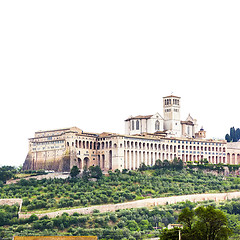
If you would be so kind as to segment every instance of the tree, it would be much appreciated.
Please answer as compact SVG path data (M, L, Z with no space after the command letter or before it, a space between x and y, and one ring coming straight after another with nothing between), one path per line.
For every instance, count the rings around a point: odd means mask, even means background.
M194 210L190 210L189 207L185 207L187 208L184 208L180 214L179 213L178 221L181 223L185 224L185 225L190 231L192 228L192 227L194 220Z
M87 168L87 166L84 166L83 170L82 177L85 182L87 182L90 177L90 173Z
M170 167L170 163L166 158L163 162L163 167L168 168Z
M183 223L183 229L181 230L182 240L227 240L231 233L226 215L222 211L211 206L203 207L205 206L200 206L195 210L191 210L188 208L183 209L179 216L178 221ZM177 239L177 229L173 230L164 230L161 234L160 239Z
M174 165L173 167L177 170L182 170L184 166L183 161L180 159L176 159L176 157L173 161Z
M221 210L217 209L216 210L213 206L209 206L205 207L201 206L195 210L195 213L198 219L194 227L195 233L195 235L197 235L199 240L201 239L204 240L214 240L227 239L231 232L229 228L228 227L228 221L226 216Z
M153 229L152 224L151 226L151 222L150 224L148 220L141 220L139 224L139 226L142 231L146 230L150 230Z
M179 238L179 230L178 228L174 228L169 230L168 229L164 229L161 234L160 237L161 240L178 240Z
M76 178L80 171L77 166L73 166L70 172L70 175L72 178Z
M240 129L238 128L237 128L235 133L236 135L237 142L239 139L240 141Z
M235 127L231 127L230 130L230 134L226 134L225 136L225 140L227 140L227 142L236 142L240 140L240 130L239 128L235 129Z
M156 160L155 164L155 168L162 168L163 164L161 160L159 159L157 160Z
M93 178L97 178L98 179L102 178L103 175L102 172L101 168L97 165L98 166L90 166L89 168L90 176Z
M12 178L17 172L17 171L14 167L10 166L2 166L0 169L0 181L3 181L1 182L6 183L6 181Z
M127 223L127 228L131 231L139 231L140 229L136 221L134 220L128 220Z
M233 142L237 142L236 133L236 131L234 127L230 128L230 136Z
M225 139L227 142L231 142L231 138L229 134L226 134L225 137Z
M138 169L140 171L144 171L148 169L148 168L144 162L142 163L141 163Z

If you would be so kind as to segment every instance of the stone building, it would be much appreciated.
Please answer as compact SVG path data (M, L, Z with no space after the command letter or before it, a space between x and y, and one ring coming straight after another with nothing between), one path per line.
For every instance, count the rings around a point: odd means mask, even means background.
M130 117L125 120L125 134L105 133L92 133L86 132L76 127L46 131L40 131L36 132L34 137L29 139L29 151L22 169L41 169L68 172L74 165L78 166L81 170L86 167L99 165L102 170L129 169L137 169L141 163L152 166L159 159L163 161L166 159L171 161L175 158L181 158L184 162L191 161L199 161L206 158L210 163L219 163L240 164L240 145L232 143L230 144L223 140L206 139L206 132L202 127L198 132L197 127L197 120L193 118L189 115L185 121L180 121L180 97L171 95L163 98L163 117L158 113L151 115Z
M197 131L197 120L193 118L189 115L185 121L181 121L181 112L180 97L171 95L163 98L163 117L158 113L153 115L141 116L141 115L134 117L132 116L125 120L125 134L129 135L133 135L147 133L164 132L169 136L176 137L180 137L195 138Z

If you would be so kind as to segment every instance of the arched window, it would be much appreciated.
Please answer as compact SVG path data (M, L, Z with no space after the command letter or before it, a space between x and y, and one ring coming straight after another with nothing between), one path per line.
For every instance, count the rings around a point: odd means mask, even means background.
M160 122L157 120L155 123L155 130L158 131L160 130Z
M139 130L139 120L137 120L136 123L136 130Z

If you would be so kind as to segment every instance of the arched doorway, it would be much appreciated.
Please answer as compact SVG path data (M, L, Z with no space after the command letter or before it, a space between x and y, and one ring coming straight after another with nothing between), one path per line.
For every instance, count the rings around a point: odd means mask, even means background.
M231 164L236 164L235 161L235 154L233 152L232 156L232 160Z
M227 153L227 163L230 164L231 164L230 161L230 153Z
M237 164L240 164L240 154L237 154Z
M84 168L85 166L88 170L89 166L89 158L87 157L85 157L83 161L84 165Z
M82 161L79 157L77 160L77 167L80 169L82 169Z

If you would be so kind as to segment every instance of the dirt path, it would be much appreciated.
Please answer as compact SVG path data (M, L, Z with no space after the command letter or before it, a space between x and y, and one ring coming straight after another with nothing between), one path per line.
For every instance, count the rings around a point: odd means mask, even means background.
M39 214L35 214L39 217L42 217L46 215L51 218L58 216L65 212L69 214L70 215L76 212L80 214L87 214L92 213L95 208L101 212L117 211L115 210L124 209L135 208L150 207L159 205L174 204L172 203L182 202L188 200L194 202L209 200L220 201L236 198L240 198L240 192L230 192L228 193L217 193L201 194L185 195L168 197L158 198L153 198L134 201L122 203L114 204L99 205L88 207L73 209L65 210L61 210L54 212L45 213ZM30 213L26 214L20 213L18 218L28 218L32 215Z

